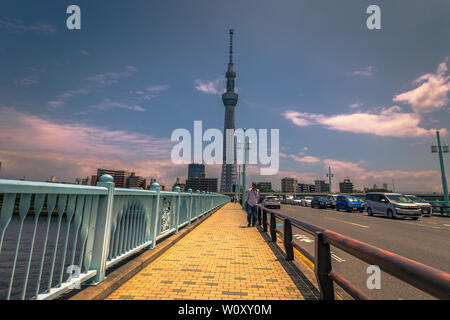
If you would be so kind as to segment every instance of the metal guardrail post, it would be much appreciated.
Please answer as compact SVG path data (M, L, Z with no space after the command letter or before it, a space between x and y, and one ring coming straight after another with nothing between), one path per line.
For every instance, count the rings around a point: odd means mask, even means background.
M158 183L153 183L151 187L151 190L157 191L156 201L155 208L155 214L154 227L153 231L152 240L151 249L154 249L156 245L157 229L158 224L159 220L160 202L160 187Z
M289 260L294 260L294 253L292 243L292 227L291 223L289 219L285 219L284 222L284 233L283 231L284 237L284 244L286 255L286 259Z
M323 233L317 231L315 239L315 274L319 285L321 300L334 300L334 286L333 281L329 275L332 269L331 258L330 245L324 241L323 237Z
M191 225L192 213L192 201L193 203L192 189L189 188L188 191L189 195L190 193L189 199L188 216L188 225Z
M108 257L111 231L111 222L114 194L114 186L113 177L109 175L102 175L96 185L108 188L108 192L107 196L100 197L97 217L93 247L91 268L97 271L95 279L95 284L105 280L106 266L107 259Z
M176 235L179 231L179 226L180 210L181 200L181 196L180 194L181 190L179 186L176 186L174 190L176 192L178 192L177 199L176 216L176 228L175 233Z
M196 198L196 220L198 221L201 209L201 204L200 199L201 201L200 194L200 190L196 190L197 197Z
M271 212L270 215L270 231L272 242L276 242L277 240L276 227L276 223L275 214Z
M263 231L266 232L267 232L267 212L264 208L263 211L263 217L262 215L263 221Z
M261 224L261 209L258 205L257 210L257 222L260 226Z

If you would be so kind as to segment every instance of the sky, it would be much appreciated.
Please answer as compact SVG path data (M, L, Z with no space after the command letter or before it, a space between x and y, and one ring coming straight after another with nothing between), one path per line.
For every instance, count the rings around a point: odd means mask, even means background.
M236 128L280 129L280 170L275 176L258 176L259 167L250 165L248 181L269 181L278 189L282 177L296 177L299 182L310 183L317 179L324 179L330 165L334 175L333 190L338 190L339 182L348 176L358 188L386 183L399 192L442 192L438 156L430 152L436 129L440 130L443 142L449 143L450 39L450 2L437 0L421 1L375 1L355 0L339 1L259 0L219 0L161 1L150 0L44 1L2 0L0 6L0 178L44 181L55 175L58 181L69 181L95 174L97 168L127 169L145 177L153 177L163 184L171 186L177 177L187 178L187 165L175 165L170 159L172 132L179 127L193 130L194 120L203 120L203 128L223 129L224 111L221 95L225 87L225 75L228 59L228 29L234 28L234 59L239 100L236 109ZM376 3L381 9L381 30L369 30L366 26L366 7ZM66 8L74 3L81 8L81 30L68 30ZM206 167L207 176L220 178L220 165ZM445 165L450 168L450 158L445 155Z

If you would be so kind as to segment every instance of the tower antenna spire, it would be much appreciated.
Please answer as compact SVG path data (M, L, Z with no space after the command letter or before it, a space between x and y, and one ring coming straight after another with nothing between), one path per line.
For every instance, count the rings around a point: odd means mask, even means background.
M230 53L229 51L230 56L229 59L230 57L229 63L233 63L232 59L233 57L233 38L234 30L232 29L229 30L230 38Z

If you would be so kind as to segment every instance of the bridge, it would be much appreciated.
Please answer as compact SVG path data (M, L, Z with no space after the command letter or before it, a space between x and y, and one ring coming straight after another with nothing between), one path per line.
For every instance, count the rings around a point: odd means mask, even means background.
M153 184L151 190L135 190L115 188L111 176L103 175L95 187L8 180L0 180L0 299L31 299L40 300L61 298L86 299L257 299L267 300L366 299L372 298L338 271L332 263L336 248L368 264L378 266L382 271L435 298L450 299L450 275L443 271L379 248L320 226L309 223L289 215L259 207L257 227L247 227L246 214L238 204L230 203L227 195L202 192L161 191L158 184ZM303 242L294 240L294 227L310 234L315 250L306 250Z

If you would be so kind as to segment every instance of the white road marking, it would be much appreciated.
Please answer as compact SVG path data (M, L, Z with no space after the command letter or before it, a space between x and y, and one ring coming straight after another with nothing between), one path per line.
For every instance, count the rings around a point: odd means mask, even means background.
M294 237L297 238L300 242L304 242L309 243L313 242L314 240L305 235L301 234L295 234Z
M450 224L444 224L442 225L450 227Z
M341 263L347 261L339 257L333 252L331 252L331 257L337 261Z
M333 220L349 224L364 228L371 228L368 226L362 225L355 223L345 221L337 219L326 217L324 218L326 219Z

